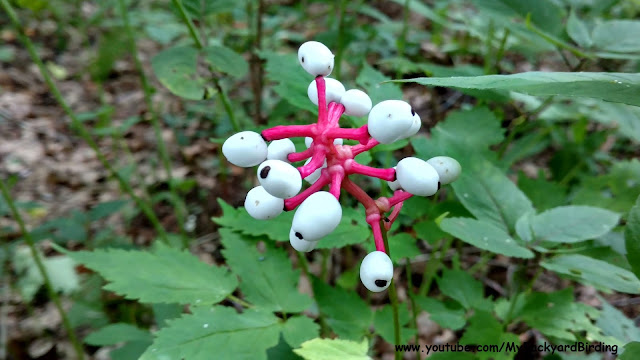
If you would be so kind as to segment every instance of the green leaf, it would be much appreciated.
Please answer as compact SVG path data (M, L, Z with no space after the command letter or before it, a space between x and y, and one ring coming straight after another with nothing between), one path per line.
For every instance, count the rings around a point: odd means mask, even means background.
M227 47L219 45L212 45L203 49L205 60L218 71L225 73L237 78L242 78L247 74L249 65L243 57Z
M497 321L491 314L485 311L476 311L473 316L469 319L469 325L458 342L463 345L469 345L473 344L478 345L498 344L498 346L513 342L516 346L520 344L518 336L512 333L504 333L502 324ZM503 359L512 359L514 355L504 349L498 349L498 352L488 351L484 351L477 353L478 358L483 359L492 359L496 360Z
M111 201L99 203L88 212L88 217L91 221L95 221L109 216L116 213L122 209L126 205L130 202L126 200L114 200L116 201Z
M629 213L625 229L625 244L628 260L633 272L640 278L640 196L636 199L636 204Z
M311 318L304 316L297 316L286 319L288 320L283 324L282 333L286 341L291 347L296 348L300 346L304 341L310 340L319 336L320 326Z
M374 315L374 326L377 334L390 344L396 344L393 316L393 310L391 305L386 305L381 309L377 310ZM400 305L398 309L399 311L400 335L400 343L408 343L410 339L415 335L416 331L405 326L410 321L410 314L407 306L408 302Z
M514 257L525 258L531 258L535 255L530 250L520 245L508 234L503 230L487 222L469 218L447 218L442 221L440 226L443 230L456 237L476 247L496 253Z
M125 323L117 323L108 325L88 335L84 340L84 342L90 345L99 346L114 345L120 343L134 341L147 341L151 342L152 338L151 334L146 330L141 329L133 325Z
M621 360L635 360L637 356L640 352L640 342L633 342L626 344L624 347L624 353L621 354L618 359Z
M561 206L566 204L566 188L558 183L546 180L541 173L536 180L528 177L521 172L518 177L518 188L531 200L537 210L541 211L556 207Z
M373 319L373 314L368 304L358 296L356 292L346 290L336 287L332 287L326 284L319 279L313 277L312 282L316 302L321 313L326 315L328 324L339 337L352 340L359 340L369 333L369 328Z
M17 285L20 292L25 301L30 302L44 283L44 280L32 256L30 249L25 246L17 246L14 251L11 263L14 269L19 275L19 279ZM61 256L45 257L40 252L39 256L43 259L43 264L50 280L54 290L69 295L80 288L80 280L75 270L76 264L69 256Z
M232 308L217 306L211 308L199 307L192 308L192 314L187 314L176 320L170 321L169 325L157 332L155 341L142 356L140 360L186 359L193 360L210 360L214 353L217 360L230 359L234 360L243 359L252 360L267 359L265 350L278 344L280 329L277 318L272 314L249 309L239 314Z
M247 300L261 309L266 310L284 312L299 312L308 308L311 304L311 299L306 295L299 293L297 289L297 285L301 272L292 269L292 265L286 252L282 249L275 248L273 244L265 243L263 252L257 251L257 242L247 240L239 234L223 228L219 230L222 243L225 247L222 252L233 272L241 278L240 286Z
M429 313L429 318L444 328L448 328L455 331L463 328L466 322L464 309L460 307L455 308L449 304L449 305L435 299L427 297L420 297L415 299L420 308L428 313Z
M572 8L569 17L567 21L567 32L574 42L583 48L587 48L592 47L593 43L590 32L585 23L577 17L575 12Z
M521 308L514 312L515 318L519 318L532 327L548 336L569 341L576 341L576 335L586 331L586 338L591 341L595 341L600 339L600 329L591 322L599 315L598 310L585 304L574 301L572 288L568 288L557 292L549 293L545 293L535 292L524 298L525 302Z
M307 92L308 85L314 80L312 76L305 72L303 68L298 64L298 60L296 54L281 54L267 51L263 51L259 54L262 59L266 60L265 71L267 80L277 83L272 88L278 95L291 104L301 109L310 111L315 114L317 113L317 107L308 99Z
M382 83L390 79L372 67L365 63L360 71L356 80L356 85L363 87L365 91L371 99L374 105L385 100L399 100L404 98L403 94L399 86L390 82Z
M408 233L396 233L388 237L388 244L390 249L392 249L391 254L391 259L397 264L402 259L406 258L411 259L423 253L417 246L417 240ZM375 244L372 242L368 242L364 244L368 252L375 251Z
M618 223L620 216L610 211L599 208L586 206L564 206L554 208L532 217L530 220L530 225L537 240L568 243L574 243L599 237L604 235L611 231Z
M306 360L332 360L336 359L345 360L369 360L372 358L367 355L368 349L368 343L366 339L359 343L351 341L336 339L323 339L317 338L303 343L301 349L295 349L294 352L302 357Z
M455 157L463 165L463 172L475 161L475 157L468 159L469 152L487 157L491 156L490 146L501 142L504 138L504 130L501 126L501 120L491 111L485 107L476 107L469 110L452 111L446 118L431 130L431 138L421 137L412 137L411 143L419 158L428 159L436 156L445 155Z
M636 36L640 31L640 21L628 20L611 20L598 24L593 31L593 42L595 47L601 50L606 51L626 53L636 52L640 52L640 39Z
M448 87L466 89L485 89L506 90L541 96L549 96L558 95L574 97L587 97L622 103L631 105L640 106L640 99L637 95L640 91L640 74L621 73L587 72L576 73L564 72L527 72L509 75L491 75L472 77L431 78L418 78L403 80L393 80L397 82L415 82L423 85Z
M613 337L620 346L631 341L640 341L640 329L632 320L627 317L620 311L611 305L603 298L600 297L599 298L602 304L602 309L598 318L597 319L596 324L602 331L604 335ZM612 340L605 343L611 344Z
M460 303L465 309L477 309L490 310L492 307L490 300L484 298L483 284L464 271L460 270L451 270L447 269L443 271L442 276L436 279L440 290L443 294L450 297Z
M188 252L175 249L157 242L155 251L130 251L115 249L73 252L68 253L74 260L97 272L110 282L105 288L124 296L129 299L138 299L142 302L153 303L212 304L221 301L234 291L238 284L236 279L227 269L211 266L204 263Z
M132 341L127 343L123 346L116 349L110 350L109 355L111 360L138 360L141 356L152 343L151 339L145 341Z
M225 203L222 199L217 199L223 210L223 216L211 219L216 223L247 235L256 236L265 235L274 240L279 241L289 241L289 232L295 211L284 212L277 217L266 221L256 220L249 215L244 208L234 208ZM365 222L363 225L364 214L353 208L344 208L341 222L335 230L320 241L315 249L334 248L338 248L363 242L371 236L371 233Z
M452 185L460 202L478 219L507 233L513 233L516 221L523 215L534 211L531 201L526 196L502 171L484 159L478 159L471 167L463 167L461 175Z
M201 100L205 98L206 90L206 81L197 74L198 50L190 46L180 46L166 49L155 56L152 60L152 67L156 76L161 83L175 95L191 100Z
M635 294L640 293L640 280L631 272L603 261L594 259L583 255L571 254L573 255L566 255L558 256L542 262L541 264L544 268L570 277L605 290L609 289L622 292Z
M573 204L580 205L595 205L606 208L619 213L625 213L633 206L636 199L640 194L640 161L633 159L629 161L623 161L617 162L609 169L607 174L596 177L589 177L584 179L582 186L573 195Z

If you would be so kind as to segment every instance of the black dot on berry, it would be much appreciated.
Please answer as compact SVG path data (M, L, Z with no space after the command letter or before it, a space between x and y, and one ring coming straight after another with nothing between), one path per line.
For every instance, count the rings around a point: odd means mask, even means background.
M244 140L244 137L241 137L241 140Z
M298 233L300 232L295 232L295 235L298 239L303 240L303 238L302 234Z
M385 280L381 280L379 279L374 281L375 285L379 287L385 287L387 285L387 281Z
M302 57L301 60L302 63L304 63L304 57Z
M440 190L441 186L441 184L442 183L438 182L437 187L438 190Z
M412 107L411 110L412 116L415 116L416 113Z
M268 175L271 169L270 166L265 166L260 172L260 177L263 179L267 178Z
M385 216L384 221L388 223L389 221L390 223L390 220L387 216L386 218Z

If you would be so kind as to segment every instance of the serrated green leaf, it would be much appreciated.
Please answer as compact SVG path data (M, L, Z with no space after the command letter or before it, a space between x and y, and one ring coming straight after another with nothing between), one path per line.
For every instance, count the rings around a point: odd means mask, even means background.
M304 316L296 316L287 319L287 320L283 325L282 334L287 343L293 348L298 348L304 341L310 340L319 336L320 326L311 318Z
M295 349L294 352L302 357L306 360L332 360L336 359L345 360L369 360L372 358L367 355L368 349L368 343L366 339L359 343L351 341L336 339L323 339L317 338L303 343L301 349Z
M202 100L205 95L205 80L200 77L197 73L197 65L199 50L190 46L181 46L166 49L155 56L152 60L152 67L156 76L161 83L174 94L181 97L192 100Z
M124 342L135 341L147 341L151 342L152 337L149 331L141 329L133 325L125 323L117 323L108 325L88 335L84 340L84 342L90 345L99 346L113 345Z
M415 299L420 308L428 313L430 319L442 327L450 329L455 331L463 328L466 323L465 314L465 310L461 307L455 308L435 299L427 297L420 297Z
M594 47L604 51L627 53L640 52L640 39L634 35L640 32L640 21L630 20L610 20L598 24L593 31L593 39Z
M327 316L327 322L338 336L342 338L360 341L368 332L373 319L373 314L368 304L358 296L355 292L329 286L317 278L313 278L312 282L315 299L317 302L320 312Z
M577 17L575 11L572 9L568 18L567 23L567 32L574 42L581 47L586 48L592 47L593 43L590 32L585 23Z
M237 78L242 78L247 74L249 65L245 59L234 51L222 45L211 45L213 46L208 46L203 49L205 60L217 70Z
M521 172L518 177L518 187L532 202L538 211L543 211L552 208L564 205L566 204L566 188L563 186L555 182L549 181L540 176L536 179L532 179L528 177Z
M559 95L571 97L588 97L632 105L640 106L640 99L637 95L640 91L640 74L622 73L586 72L577 73L565 72L527 72L509 75L489 75L474 77L428 78L418 78L403 80L393 80L399 82L415 82L423 85L470 89L490 89L507 90L540 96L550 96Z
M620 213L626 213L634 204L635 200L640 194L640 161L634 159L630 161L622 161L614 163L607 174L596 177L591 177L584 179L582 186L573 195L572 203L578 205L596 205Z
M628 260L633 272L640 278L640 195L636 201L636 205L630 210L625 228L625 244Z
M212 304L216 303L221 301L234 291L238 284L236 279L227 269L211 266L204 263L188 252L179 250L157 243L155 251L129 251L117 249L96 250L92 251L68 252L69 256L76 261L97 272L111 283L104 287L128 298L150 303Z
M631 272L603 261L581 255L573 254L558 256L542 262L541 264L545 269L569 276L578 280L595 286L604 290L612 290L629 293L636 294L640 293L640 280Z
M224 211L222 217L212 219L215 223L232 229L246 235L256 236L265 235L274 240L279 241L289 241L289 232L295 211L284 212L277 217L266 221L256 220L249 215L244 208L234 208L225 203L222 199L217 200ZM364 214L353 208L344 208L341 222L335 230L330 234L321 239L318 243L316 249L333 248L338 248L363 242L372 235L369 228L359 220L364 219Z
M572 289L568 288L557 292L549 293L534 292L525 298L523 298L525 302L520 310L513 313L514 317L522 319L525 323L546 335L560 339L570 341L576 341L576 335L586 331L586 338L590 341L596 341L601 339L600 329L591 322L600 315L598 310L585 304L574 301Z
M532 217L530 220L530 225L536 239L544 241L570 243L574 243L599 237L611 231L618 223L620 216L610 211L599 208L586 206L564 206L554 208Z
M450 297L460 303L465 309L480 309L489 311L492 307L491 301L484 298L483 284L469 274L460 270L451 270L447 269L443 271L442 276L436 279L440 291L445 295Z
M514 257L527 258L531 258L535 255L530 250L520 245L508 234L503 230L487 222L469 218L446 218L441 223L441 228L448 233L476 247L496 253Z
M140 360L186 359L193 360L210 360L214 354L216 359L222 360L227 359L234 360L243 359L252 360L267 359L266 354L267 349L274 346L278 343L280 328L277 317L272 314L249 309L239 314L232 308L217 306L210 308L198 307L192 308L192 314L187 314L176 320L170 321L168 326L157 332L154 342L142 356Z
M512 333L505 333L502 326L489 312L483 311L476 311L473 316L469 319L469 325L458 342L463 345L469 345L473 344L477 345L498 344L513 343L518 346L520 343L518 336ZM503 359L511 359L514 355L503 349L496 352L490 351L483 351L476 354L479 359L492 359L496 360Z
M380 309L374 313L374 318L373 322L377 334L390 344L396 344L393 316L393 309L389 304ZM398 308L399 312L400 334L400 343L408 343L411 337L415 336L416 331L405 326L409 322L410 318L409 310L407 307L408 303L403 303Z
M299 293L297 289L297 285L301 272L292 269L292 265L286 252L282 249L275 248L271 243L265 243L265 252L259 252L256 247L256 242L247 240L237 233L225 228L219 230L222 243L225 247L222 252L233 272L242 279L240 286L247 300L259 308L265 310L284 312L299 312L308 308L311 304L311 299L306 295Z

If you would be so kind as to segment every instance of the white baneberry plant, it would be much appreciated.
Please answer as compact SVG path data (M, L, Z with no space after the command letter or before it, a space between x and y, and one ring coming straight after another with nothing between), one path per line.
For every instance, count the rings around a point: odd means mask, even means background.
M366 220L372 229L376 250L365 257L360 268L361 281L370 291L379 292L389 288L393 275L393 265L383 242L382 225L388 230L396 219L405 201L412 196L433 196L444 185L453 182L461 172L460 164L454 159L443 155L426 161L413 157L402 159L395 168L379 169L356 163L354 157L380 144L388 144L415 135L420 129L421 119L407 102L400 100L382 101L374 106L366 93L357 89L348 90L336 79L328 78L334 66L334 54L323 44L312 40L301 45L298 51L298 59L301 66L315 78L308 87L308 97L318 108L318 121L308 125L277 126L258 133L249 131L237 133L226 140L221 150L229 162L240 167L258 166L257 174L260 185L248 192L244 207L252 217L262 220L274 218L282 212L296 209L289 235L290 244L298 251L308 252L314 249L318 241L335 230L341 221L342 209L339 200L341 189L355 197L366 208ZM386 180L393 191L393 196L374 199L348 178L352 174L360 174ZM342 115L361 117L369 115L367 124L359 128L341 128L338 123ZM306 150L297 153L291 137L305 137ZM356 140L358 145L343 145L343 139ZM290 164L307 160L303 166L295 167ZM303 179L311 184L301 192Z

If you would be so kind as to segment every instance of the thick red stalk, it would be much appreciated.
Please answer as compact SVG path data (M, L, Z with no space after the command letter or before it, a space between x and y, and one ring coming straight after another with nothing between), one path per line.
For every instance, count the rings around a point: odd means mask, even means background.
M313 148L309 148L304 151L294 153L290 153L287 157L290 162L296 162L308 159L309 158L313 155Z
M278 140L286 138L297 137L313 137L316 132L316 124L309 125L284 125L278 126L268 129L262 130L262 136L265 140L269 141Z
M362 144L366 144L369 140L370 136L368 132L368 125L361 126L363 127L352 129L354 128L345 128L333 127L325 131L326 135L331 138L338 138L349 139L358 141Z
M293 210L298 206L311 195L319 190L330 182L331 180L327 170L323 168L320 178L308 188L302 192L291 198L285 199L284 204L284 209L287 211Z
M394 181L396 177L394 168L384 169L376 168L363 165L359 164L352 160L345 165L347 165L346 169L348 174L355 173L360 174L381 179L389 181Z

